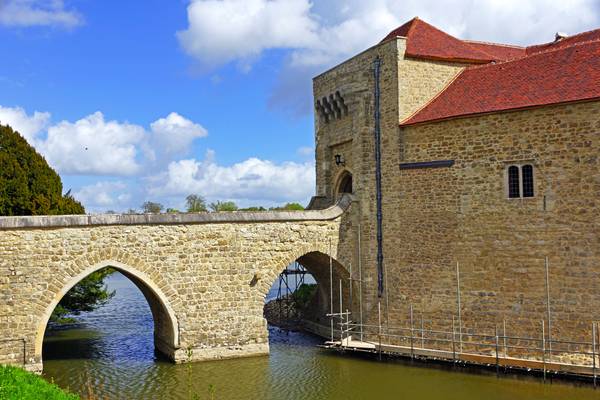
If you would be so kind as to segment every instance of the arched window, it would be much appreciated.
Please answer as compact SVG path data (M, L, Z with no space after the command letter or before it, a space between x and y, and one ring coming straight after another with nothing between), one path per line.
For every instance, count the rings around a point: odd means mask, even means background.
M529 165L523 165L521 169L522 177L523 197L533 197L534 195L533 167L534 166L527 164Z
M508 169L508 194L509 198L519 198L520 196L519 168L520 167L514 166L510 166Z
M529 198L534 197L534 185L533 166L529 163L524 165L512 165L508 167L507 173L508 183L507 181L508 193L508 198Z

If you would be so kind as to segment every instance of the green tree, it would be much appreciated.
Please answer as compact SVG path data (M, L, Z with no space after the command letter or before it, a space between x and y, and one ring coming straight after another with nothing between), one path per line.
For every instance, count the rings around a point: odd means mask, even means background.
M73 318L64 318L69 314L78 315L82 312L88 312L96 309L107 302L114 296L115 292L109 292L104 282L105 278L115 271L110 268L106 268L89 275L82 280L69 291L61 300L51 315L51 321L56 322L72 322Z
M250 211L255 212L262 211L266 211L268 210L264 207L260 206L252 206L250 207L244 208L240 208L239 211Z
M166 211L166 213L179 213L181 212L177 209L173 208L167 208Z
M159 203L155 202L147 201L142 204L142 209L144 213L159 213L163 210L163 205Z
M194 194L191 194L186 197L186 201L187 211L190 212L203 212L207 211L206 201L205 200L202 196Z
M298 203L287 203L283 206L270 208L272 209L270 210L279 211L301 211L306 209L300 204Z
M216 212L227 211L236 211L238 210L238 206L232 201L217 201L209 204L209 206L212 211Z
M8 126L0 125L0 215L8 216L27 215L45 215L84 214L85 211L81 203L77 202L69 192L62 194L62 183L58 174L49 166L44 158L17 132Z

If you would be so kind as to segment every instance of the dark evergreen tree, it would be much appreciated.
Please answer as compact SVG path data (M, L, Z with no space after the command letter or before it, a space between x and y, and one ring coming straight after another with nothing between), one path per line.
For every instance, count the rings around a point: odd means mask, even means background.
M81 214L85 213L83 206L68 193L63 196L62 191L62 182L57 173L49 166L44 158L17 132L10 127L0 125L0 215L8 216L19 215L44 215Z

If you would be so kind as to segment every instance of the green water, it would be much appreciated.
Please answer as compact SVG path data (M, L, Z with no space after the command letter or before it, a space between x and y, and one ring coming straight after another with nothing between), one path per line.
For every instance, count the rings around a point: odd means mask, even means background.
M329 353L316 347L321 339L298 333L286 333L274 328L270 329L271 356L180 365L174 365L155 356L152 341L152 320L149 308L139 290L120 274L116 274L109 279L109 286L117 290L117 294L110 303L96 311L82 316L80 324L64 329L48 331L44 348L44 376L61 386L86 396L91 389L97 398L120 399L191 399L195 393L202 399L209 399L211 391L215 399L417 399L497 400L542 399L600 399L600 390L596 391L589 386L580 386L564 383L543 384L541 380L526 377L504 376L499 379L488 373L476 373L428 367L404 362L384 362Z

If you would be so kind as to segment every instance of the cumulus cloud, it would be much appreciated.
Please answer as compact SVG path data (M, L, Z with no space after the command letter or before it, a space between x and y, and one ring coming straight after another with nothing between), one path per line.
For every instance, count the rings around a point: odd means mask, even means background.
M51 113L37 111L30 115L20 107L0 107L0 122L11 126L22 134L46 159L60 174L82 175L134 176L143 171L163 169L171 161L188 155L192 142L197 138L205 137L207 133L205 128L174 112L151 123L149 130L139 125L126 122L107 120L101 112L96 112L73 122L65 120L54 124L50 123Z
M37 146L50 164L57 168L59 172L67 174L107 175L134 175L139 171L140 165L136 159L137 153L137 146L144 138L145 133L142 127L132 124L105 120L102 112L96 112L75 122L63 121L49 128L46 140L38 142Z
M146 155L153 161L164 160L176 155L183 155L188 154L191 144L195 139L205 137L208 133L206 129L200 125L193 122L172 111L167 117L159 119L151 124L151 136L146 148Z
M0 124L7 124L17 131L31 144L33 144L39 134L48 126L50 119L50 113L46 112L41 112L35 111L30 117L23 108L17 107L6 107L0 106Z
M233 62L246 66L257 60L264 52L275 49L287 51L287 60L281 68L279 80L271 94L270 105L300 114L308 113L312 104L310 90L312 76L377 43L394 28L416 16L421 18L458 37L469 39L526 45L552 41L556 31L576 33L600 26L600 6L597 0L482 0L477 2L469 0L377 0L333 0L312 2L308 0L192 0L188 7L188 28L177 34L180 44L186 52L204 66L211 68Z
M120 209L127 208L132 197L128 186L125 182L119 181L112 182L110 181L101 181L94 184L84 186L72 194L73 196L84 204L88 212L103 211L113 208Z
M83 17L76 11L66 9L62 0L0 0L0 25L15 27L44 26L54 26L68 28L73 28L83 24Z
M208 150L203 160L186 157L194 141L207 135L206 128L174 112L151 123L148 129L132 123L109 120L99 111L75 121L62 121L52 124L50 114L38 112L29 115L21 108L0 107L0 121L4 124L8 123L23 134L27 139L63 177L73 175L114 177L120 180L103 180L81 187L74 192L74 196L84 204L89 212L100 212L110 209L121 210L139 206L143 200L150 199L182 207L185 196L196 192L211 200L224 199L233 200L242 205L253 203L267 206L292 201L307 202L314 191L315 172L313 161L301 163L289 162L278 163L257 158L250 158L232 165L220 165L216 161L214 152ZM298 149L300 155L312 154L312 147Z
M192 1L187 10L189 27L177 33L178 38L185 51L198 59L205 65L214 66L236 60L248 60L260 55L263 50L270 48L301 48L313 46L319 41L316 30L317 24L309 15L310 3L305 0L229 0L225 1L213 0Z
M252 201L273 204L278 202L295 201L307 201L314 192L315 172L313 163L297 163L293 162L275 163L271 161L251 158L229 166L223 166L216 163L213 151L208 151L204 160L186 159L170 163L166 172L149 179L149 193L156 196L173 195L179 195L184 196L191 193L199 193L210 199L227 199L247 203Z

